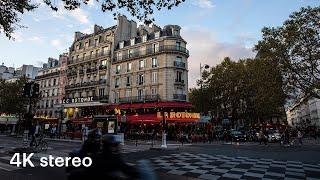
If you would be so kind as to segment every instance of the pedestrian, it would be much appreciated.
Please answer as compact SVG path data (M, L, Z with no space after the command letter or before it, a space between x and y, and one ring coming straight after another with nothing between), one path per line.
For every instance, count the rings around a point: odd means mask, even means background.
M83 143L87 140L88 136L88 127L87 127L84 125L82 129L82 143Z
M303 143L302 140L303 136L301 131L299 130L298 129L297 137L300 145L304 144Z

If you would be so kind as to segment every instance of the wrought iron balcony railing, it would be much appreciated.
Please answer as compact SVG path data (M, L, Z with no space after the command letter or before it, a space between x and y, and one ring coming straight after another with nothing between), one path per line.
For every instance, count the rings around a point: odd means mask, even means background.
M163 45L165 46L160 46L155 48L151 48L144 50L140 50L133 52L129 54L125 54L121 56L116 56L113 58L113 62L119 62L142 57L159 53L166 52L173 52L185 54L187 56L189 56L189 51L185 48L180 46L168 45Z
M186 95L184 94L173 94L173 99L176 100L182 101L186 101Z
M151 102L160 100L160 96L158 95L146 95L144 96L135 96L127 97L119 98L119 103L131 103L146 102Z

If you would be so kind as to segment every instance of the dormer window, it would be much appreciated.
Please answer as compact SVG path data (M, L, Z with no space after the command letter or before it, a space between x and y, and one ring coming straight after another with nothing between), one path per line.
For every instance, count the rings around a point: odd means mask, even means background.
M179 35L179 30L175 29L173 29L173 34L172 32L173 36L179 36L180 34Z
M135 38L134 38L130 40L130 44L131 46L135 45Z
M160 31L156 32L155 33L155 39L158 39L160 36Z
M122 41L119 43L119 47L120 49L124 47L124 41Z
M147 35L145 35L142 37L142 41L143 43L147 41Z

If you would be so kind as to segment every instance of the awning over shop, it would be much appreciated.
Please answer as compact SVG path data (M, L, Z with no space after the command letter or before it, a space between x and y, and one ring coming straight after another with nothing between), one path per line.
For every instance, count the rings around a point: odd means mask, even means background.
M127 115L125 116L126 122L131 123L160 123L163 119L164 118L157 113L153 113L155 114L143 114ZM199 119L201 118L189 116L188 117L174 116L170 116L169 114L169 116L165 118L166 122L199 122ZM125 118L122 115L121 119Z
M7 116L1 116L0 119L0 124L10 125L17 124L18 120L18 118L16 117L11 116L5 117Z
M83 118L78 118L67 121L70 122L72 124L91 124L92 122L92 118L86 117L81 117Z
M34 117L35 120L41 123L47 123L51 124L54 123L58 123L58 118L54 118L42 117Z

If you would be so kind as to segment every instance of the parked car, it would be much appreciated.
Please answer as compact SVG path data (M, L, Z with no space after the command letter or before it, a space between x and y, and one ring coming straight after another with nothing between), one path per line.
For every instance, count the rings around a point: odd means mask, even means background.
M232 129L229 133L231 140L235 142L242 142L247 141L247 136L241 132L239 131L233 130Z
M281 133L280 135L279 131L275 130L272 130L268 131L268 135L267 139L268 137L268 142L279 142L281 139Z

